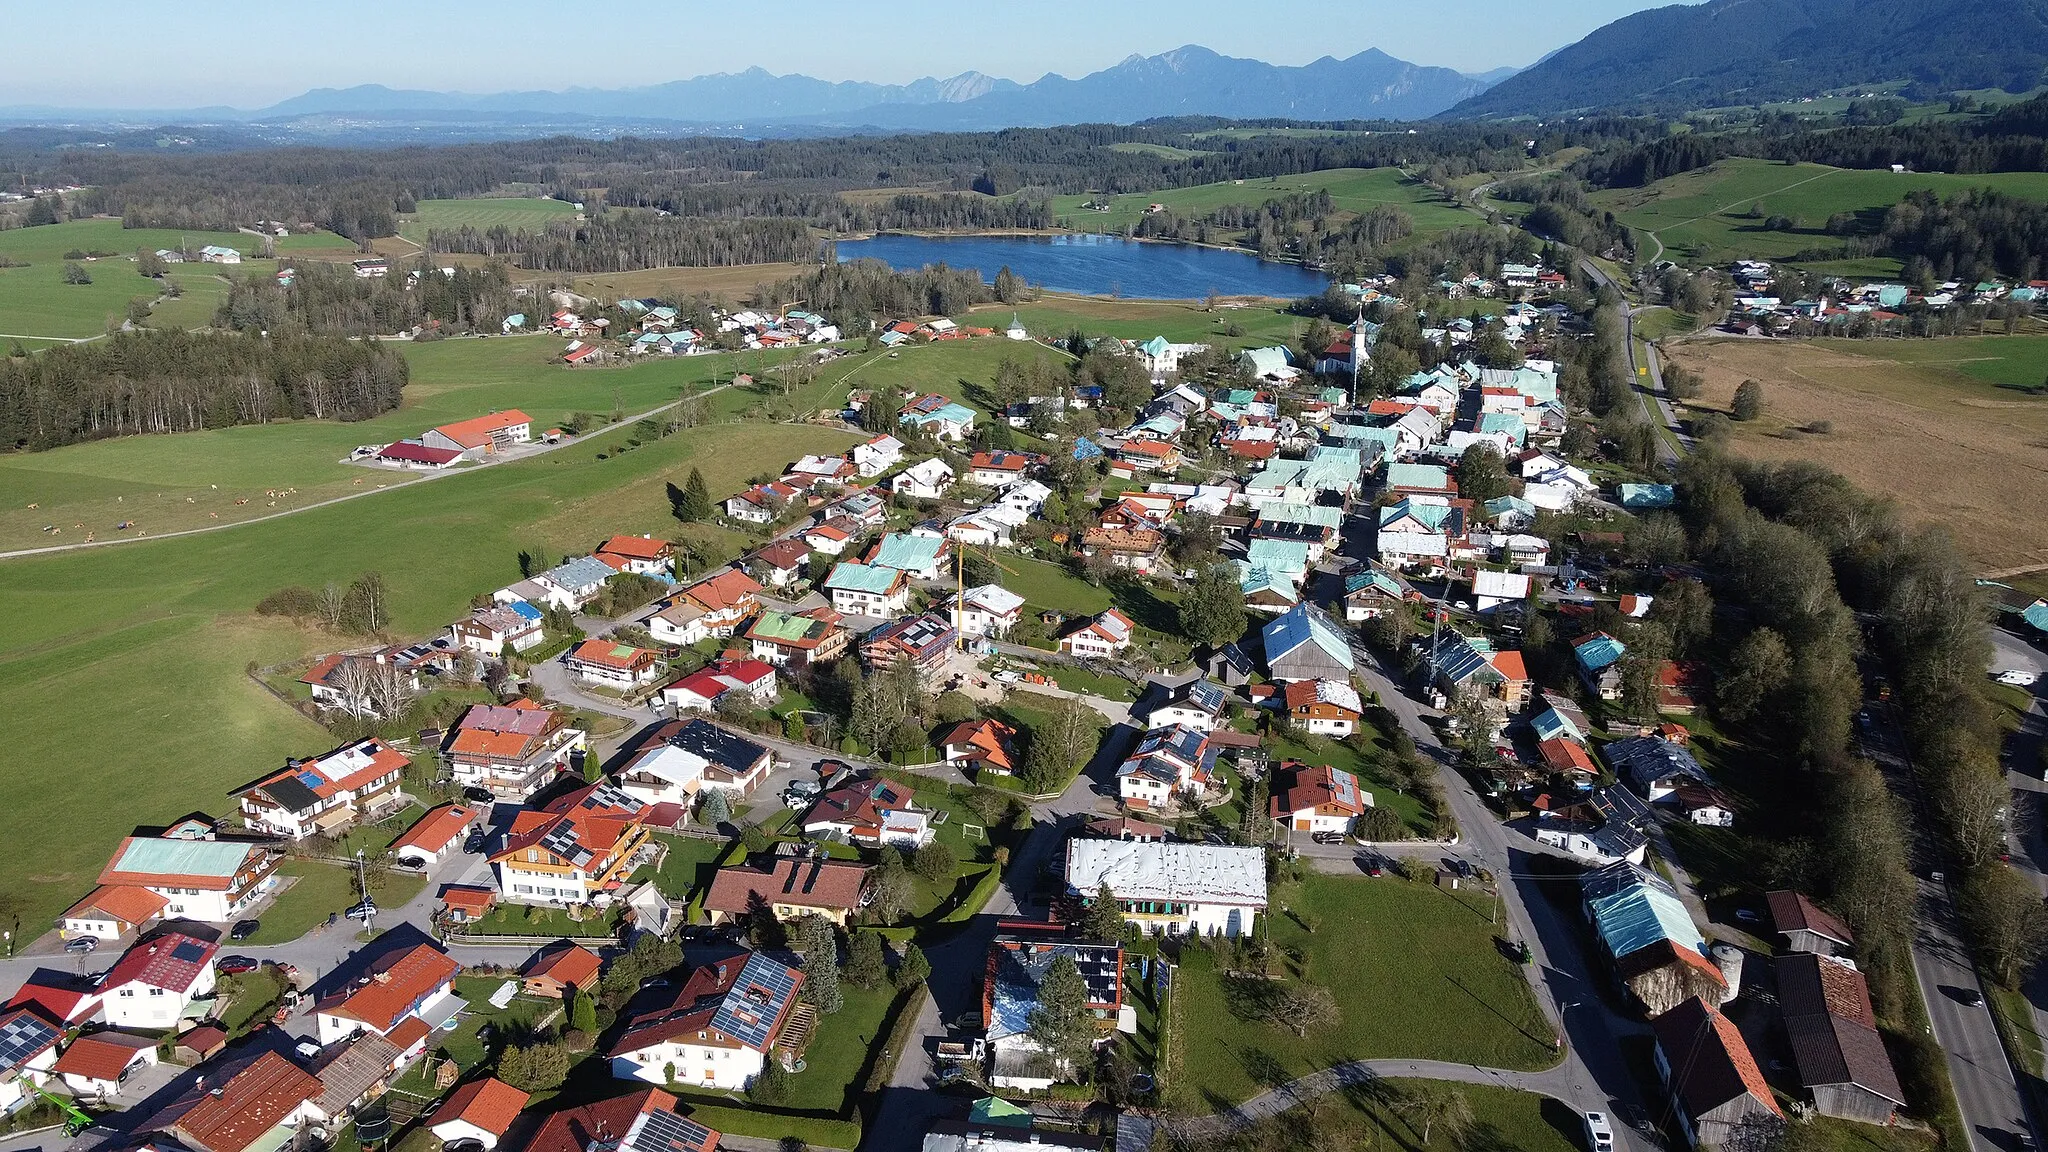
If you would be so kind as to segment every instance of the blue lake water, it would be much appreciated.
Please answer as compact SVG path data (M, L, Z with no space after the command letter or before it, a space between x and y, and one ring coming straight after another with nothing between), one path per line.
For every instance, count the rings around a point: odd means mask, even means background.
M1329 283L1327 276L1290 264L1263 261L1250 254L1195 246L1140 242L1117 237L1078 234L1047 237L933 237L882 235L864 240L839 241L836 245L838 260L879 259L900 271L936 264L979 270L987 282L1004 266L1029 283L1059 292L1152 299L1196 300L1211 294L1295 298L1322 293Z

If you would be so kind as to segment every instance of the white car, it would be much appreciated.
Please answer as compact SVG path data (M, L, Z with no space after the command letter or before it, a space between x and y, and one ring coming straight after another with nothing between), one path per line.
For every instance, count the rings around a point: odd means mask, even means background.
M1606 1114L1601 1112L1586 1112L1583 1117L1592 1152L1614 1152L1614 1139L1612 1127Z
M1996 682L2002 685L2022 687L2031 687L2038 681L2038 674L2024 669L2011 669L1998 672L1993 676Z

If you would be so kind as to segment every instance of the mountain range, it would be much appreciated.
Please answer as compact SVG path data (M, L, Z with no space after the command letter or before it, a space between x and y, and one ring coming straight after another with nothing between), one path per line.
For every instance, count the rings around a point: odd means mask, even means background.
M1828 91L1904 83L1916 95L1994 88L2023 93L2041 85L2048 70L2048 0L1711 0L1703 4L1658 8L1625 16L1461 103L1447 115L1457 118L1555 114L1593 109L1667 112L1795 99Z
M198 109L175 113L90 113L75 109L0 109L0 119L160 118L276 124L305 120L406 121L416 123L572 123L579 120L733 127L811 127L857 130L983 130L1079 123L1126 123L1163 116L1329 120L1417 120L1436 115L1512 73L1508 68L1478 76L1401 61L1373 48L1341 60L1328 56L1297 68L1226 56L1202 47L1188 46L1154 56L1131 56L1117 65L1074 80L1052 73L1028 84L972 72L893 85L772 74L758 67L638 88L523 91L482 94L395 89L377 85L317 89L257 110Z

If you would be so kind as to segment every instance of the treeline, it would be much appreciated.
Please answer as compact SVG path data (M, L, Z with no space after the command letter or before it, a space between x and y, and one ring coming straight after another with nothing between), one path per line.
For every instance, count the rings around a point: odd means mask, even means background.
M1557 178L1527 178L1503 182L1493 193L1502 199L1535 205L1520 221L1524 229L1590 254L1629 257L1634 251L1633 232L1612 213L1593 204L1582 185L1573 180Z
M581 274L617 272L666 266L729 266L764 263L802 263L819 259L819 243L802 221L785 219L710 220L660 216L650 212L602 212L580 222L555 222L540 232L514 231L501 226L483 230L470 227L429 232L428 247L437 251L516 257L524 268Z
M841 263L824 263L811 272L763 288L756 302L770 308L801 300L806 308L833 317L846 336L857 337L868 331L872 321L920 315L956 315L975 304L988 302L997 298L978 270L932 265L912 271L896 272L880 260L866 259Z
M417 280L408 287L408 276L398 268L385 278L358 278L348 266L307 263L296 270L290 286L280 286L267 274L235 278L213 321L216 327L238 330L364 336L404 332L416 327L456 332L482 330L495 332L505 317L525 309L504 265L495 263L478 268L457 266L449 277L423 259L416 267Z
M1393 205L1377 205L1338 224L1330 219L1336 208L1326 189L1311 193L1272 198L1257 206L1230 205L1196 216L1184 216L1170 209L1145 215L1130 229L1132 236L1205 245L1229 241L1256 252L1263 260L1294 256L1306 265L1326 268L1343 280L1378 272L1388 250L1413 235L1413 218Z
M396 407L409 370L403 357L372 343L331 337L259 336L147 330L0 360L0 443L15 449L39 450L77 442L130 434L176 432L297 418L361 420Z
M1721 134L1694 132L1676 133L1601 149L1575 163L1569 171L1596 188L1638 187L1730 157L1751 157L1789 162L1808 162L1853 169L1882 169L1897 164L1919 171L1964 174L2048 169L2048 97L2039 97L1976 120L1819 128L1801 125L1769 126L1762 130Z
M953 192L925 194L905 193L874 201L852 202L816 181L763 186L752 183L683 184L668 172L647 172L611 183L603 191L604 206L655 209L680 217L727 220L763 217L799 219L816 228L844 233L915 229L1048 229L1055 223L1049 203L1043 196L993 197Z

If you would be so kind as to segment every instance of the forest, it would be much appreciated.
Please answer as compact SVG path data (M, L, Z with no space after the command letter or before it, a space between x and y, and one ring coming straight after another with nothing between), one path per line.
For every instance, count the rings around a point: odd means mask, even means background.
M298 418L360 420L397 407L409 370L403 356L370 342L334 337L273 336L146 330L0 359L0 447L34 450L128 434L176 432Z
M820 258L820 243L801 220L765 218L718 220L657 215L649 212L610 211L594 213L585 220L553 222L541 231L517 231L505 228L436 230L429 234L429 246L436 251L517 257L522 268L579 274L616 272L667 266L729 266L768 263L806 263Z
M349 267L307 262L296 270L289 286L281 286L270 276L256 274L235 279L214 318L214 326L238 331L303 332L318 335L372 335L404 332L416 327L446 331L497 331L502 319L527 307L516 296L506 267L498 262L478 268L458 266L447 276L422 259L408 276L402 269L387 277L358 278ZM407 282L417 276L416 287Z

